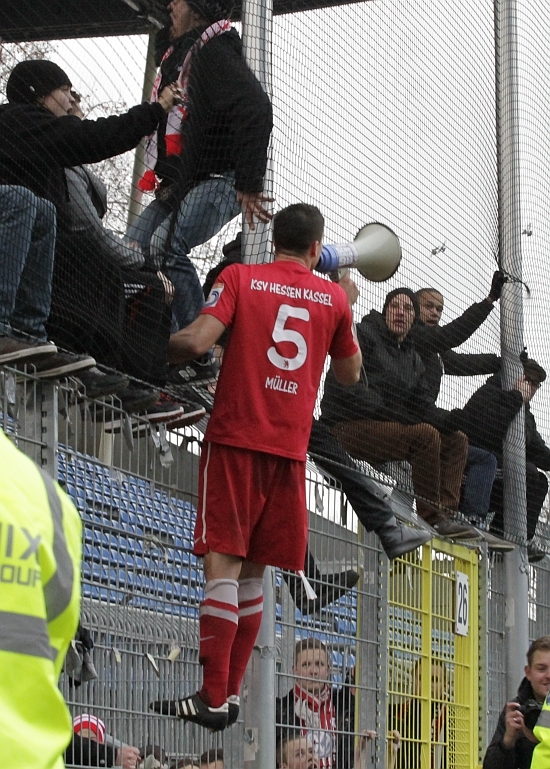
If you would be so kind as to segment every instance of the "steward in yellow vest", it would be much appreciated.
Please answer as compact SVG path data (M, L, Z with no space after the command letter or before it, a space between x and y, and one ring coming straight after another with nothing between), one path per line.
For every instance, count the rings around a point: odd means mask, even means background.
M47 475L17 449L0 429L0 748L2 769L64 769L62 755L72 735L72 719L58 687L58 681L67 649L77 629L80 605L81 525L79 514L68 498Z
M536 724L533 730L534 735L539 741L534 750L531 765L531 769L550 769L550 692L546 698Z

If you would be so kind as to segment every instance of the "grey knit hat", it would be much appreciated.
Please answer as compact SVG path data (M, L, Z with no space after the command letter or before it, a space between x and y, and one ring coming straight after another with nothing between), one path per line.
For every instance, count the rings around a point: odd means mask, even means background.
M35 104L39 98L47 95L57 89L65 86L72 87L72 84L67 74L56 63L46 60L27 60L17 64L11 72L7 82L6 93L9 103Z

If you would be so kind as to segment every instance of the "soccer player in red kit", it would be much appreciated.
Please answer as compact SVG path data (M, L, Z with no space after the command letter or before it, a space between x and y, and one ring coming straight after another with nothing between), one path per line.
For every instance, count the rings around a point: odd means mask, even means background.
M361 354L353 332L353 321L347 294L340 286L312 274L321 254L324 221L320 211L314 206L298 203L279 212L273 219L274 263L255 265L232 264L221 273L199 318L170 338L170 361L181 364L207 351L227 327L231 327L201 456L199 480L199 500L195 536L195 554L204 556L205 597L200 610L200 661L203 666L203 686L199 692L179 700L165 700L151 703L156 712L173 715L219 731L237 720L240 686L260 626L263 601L263 574L266 564L297 571L303 568L308 529L305 495L305 459L317 393L327 353L331 356L334 373L339 381L350 386L359 380ZM356 287L348 282L349 301L356 299Z

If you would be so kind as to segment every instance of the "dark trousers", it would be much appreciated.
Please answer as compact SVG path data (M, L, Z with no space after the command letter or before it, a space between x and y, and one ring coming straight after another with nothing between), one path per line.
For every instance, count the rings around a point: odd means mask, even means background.
M533 463L526 462L526 490L527 512L527 539L531 540L534 535L539 516L548 491L548 481L545 474L539 471ZM501 534L504 530L503 513L503 481L500 477L494 481L492 492L490 509L495 511L495 515L491 525L491 531Z
M385 494L377 483L365 475L342 446L335 438L330 427L321 420L314 420L308 447L308 452L319 467L332 475L341 485L343 491L361 523L368 532L375 530L389 519L393 514L390 505L385 499Z
M335 438L330 427L321 420L314 419L308 447L308 452L320 469L326 471L341 484L342 489L361 523L368 532L376 530L394 515L381 487L364 474ZM303 570L309 579L317 580L321 577L313 557L308 549ZM293 596L302 583L297 578L284 576Z
M466 436L460 432L444 435L427 423L408 425L397 422L385 422L373 420L359 420L338 424L334 429L334 434L353 457L376 465L388 461L407 460L411 466L413 485L417 499L417 513L430 524L437 522L458 508L463 471L466 461L468 442Z
M163 284L155 273L119 267L106 247L100 249L94 239L86 233L60 233L57 239L53 279L53 292L50 316L47 325L49 337L59 345L77 353L92 354L98 362L115 368L127 374L160 386L165 382L171 312L166 304Z

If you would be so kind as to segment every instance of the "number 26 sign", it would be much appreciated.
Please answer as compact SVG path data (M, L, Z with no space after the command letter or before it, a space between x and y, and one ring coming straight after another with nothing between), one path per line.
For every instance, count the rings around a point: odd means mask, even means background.
M467 574L457 571L455 575L456 585L456 606L455 629L456 634L464 636L468 636L469 616L469 580Z

